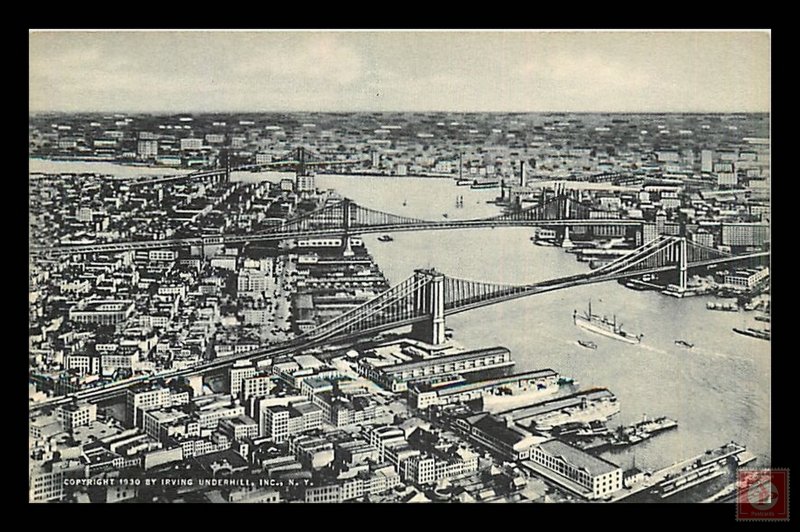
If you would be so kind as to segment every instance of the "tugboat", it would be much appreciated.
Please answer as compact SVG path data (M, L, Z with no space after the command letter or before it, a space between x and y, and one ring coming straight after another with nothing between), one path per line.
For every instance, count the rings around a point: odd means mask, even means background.
M691 348L695 345L684 340L679 339L674 341L675 344L680 345L684 347Z
M377 240L383 242L390 242L394 240L390 235L383 235L379 237L378 236Z
M576 309L573 313L573 320L575 325L592 332L631 344L639 344L643 335L633 335L623 330L621 323L617 323L615 315L612 320L591 313L591 300L589 303L588 312L583 315L579 315Z
M591 341L587 341L579 340L577 343L583 347L590 349L597 349L597 344Z

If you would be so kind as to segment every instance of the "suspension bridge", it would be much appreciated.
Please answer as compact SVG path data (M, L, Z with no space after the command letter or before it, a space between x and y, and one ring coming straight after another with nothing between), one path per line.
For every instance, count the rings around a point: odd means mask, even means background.
M294 353L298 351L369 336L411 325L411 336L431 344L439 344L445 341L445 320L447 316L511 300L567 288L651 274L673 271L678 275L681 288L685 289L689 270L724 264L755 264L769 261L769 251L734 255L689 241L684 237L660 236L605 265L589 272L521 285L496 283L463 279L449 276L435 270L420 269L407 279L383 292L371 300L288 341L209 362L190 368L141 377L48 400L31 406L32 411L78 399L104 400L124 394L128 387L145 382L208 373L228 367L240 359L256 360Z
M263 231L234 234L167 239L66 245L50 247L32 247L31 253L54 257L68 255L92 253L113 253L130 251L190 247L199 247L301 238L333 236L343 236L347 242L349 236L372 233L475 228L516 227L533 227L542 226L567 228L582 226L587 227L610 226L641 226L643 220L614 217L602 218L590 217L591 207L581 203L569 195L563 194L514 212L485 218L461 220L428 220L389 213L365 207L347 199L330 203L318 209L275 225Z
M218 162L218 168L202 170L185 174L178 174L154 177L146 176L129 178L121 181L131 187L184 183L192 180L203 179L213 182L229 182L231 173L237 171L292 170L299 176L308 175L308 171L316 167L353 165L366 162L370 159L330 159L303 146L299 146L280 156L274 161L239 165L234 167L229 150L221 150Z
M468 280L448 276L434 270L416 270L413 276L384 292L372 300L317 327L303 336L311 340L359 334L372 334L406 325L412 325L412 335L428 343L437 344L445 340L445 316L510 300L576 286L672 271L677 273L681 291L687 288L689 270L709 266L729 263L756 262L768 260L769 252L759 252L740 255L734 255L688 241L685 237L661 236L601 267L589 272L523 285L510 285Z

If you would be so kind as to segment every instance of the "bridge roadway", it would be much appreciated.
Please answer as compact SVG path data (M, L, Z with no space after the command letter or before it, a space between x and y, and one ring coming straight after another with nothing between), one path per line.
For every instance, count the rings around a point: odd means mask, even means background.
M183 376L201 375L225 368L242 359L256 361L270 357L275 357L331 343L338 343L399 328L430 319L426 314L421 316L379 325L371 328L341 335L331 334L315 337L300 336L294 339L266 347L211 361L189 368L151 375L142 376L95 389L89 389L30 405L30 411L34 412L46 407L54 407L72 401L73 399L102 401L120 396L130 387L134 385ZM445 306L445 317L473 309L528 296L581 285L603 282L667 271L676 269L674 264L665 266L595 275L591 272L546 281L525 287L521 291L500 295L482 296L460 301L455 305ZM769 252L760 252L752 254L733 256L694 262L687 265L689 269L716 264L765 257L769 257Z
M344 228L299 229L288 231L277 230L239 235L232 234L208 237L200 237L93 244L66 245L57 247L31 247L31 253L42 253L54 256L58 256L82 253L108 253L208 245L248 243L255 241L271 241L288 239L341 236L346 233L351 235L428 230L509 227L532 227L621 226L634 226L643 224L642 220L620 219L564 219L542 220L511 220L484 219L476 220L431 221L425 222L351 227L347 232Z

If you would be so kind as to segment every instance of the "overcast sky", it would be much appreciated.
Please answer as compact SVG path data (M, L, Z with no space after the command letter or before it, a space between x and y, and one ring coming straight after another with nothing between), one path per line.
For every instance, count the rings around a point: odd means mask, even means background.
M770 111L770 36L768 32L280 32L60 32L35 31L30 33L29 111L65 111L177 112L186 111L494 111L613 111L761 112Z

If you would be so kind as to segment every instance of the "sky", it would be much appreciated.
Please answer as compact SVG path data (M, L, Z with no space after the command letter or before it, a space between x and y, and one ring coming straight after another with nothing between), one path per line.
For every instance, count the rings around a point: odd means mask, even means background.
M29 112L230 112L311 111L598 112L768 112L770 108L770 33L766 31L580 32L494 31L490 32L416 31L325 32L319 31L75 32L36 30L29 33Z

